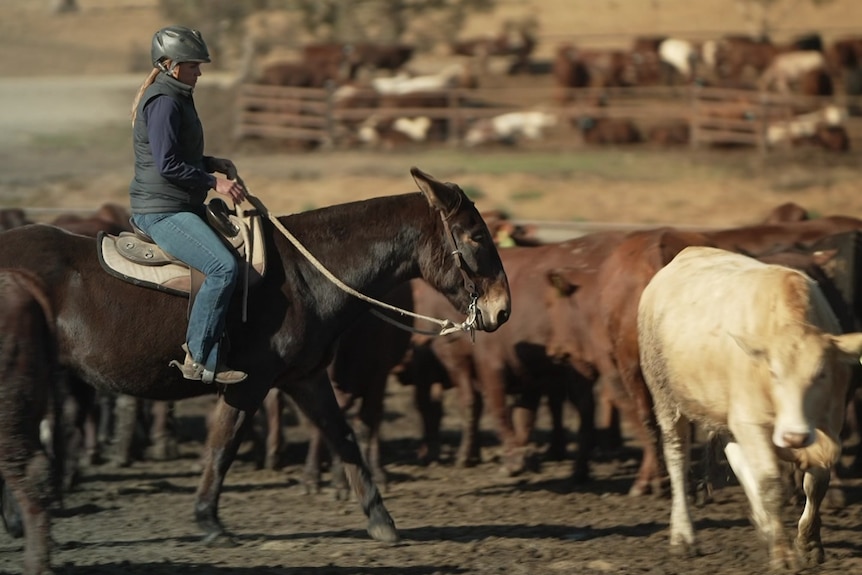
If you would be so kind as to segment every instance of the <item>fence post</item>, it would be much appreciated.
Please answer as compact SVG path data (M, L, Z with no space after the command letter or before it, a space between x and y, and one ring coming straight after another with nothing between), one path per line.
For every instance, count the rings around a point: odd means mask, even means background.
M767 116L770 112L769 107L768 95L763 91L759 91L758 95L759 99L759 121L757 125L757 145L759 154L762 156L766 155L768 148L766 137L767 127Z
M461 140L461 123L459 101L460 90L457 88L449 88L447 92L447 106L448 110L447 117L447 129L448 135L447 140L450 145L457 145Z
M325 124L326 140L321 144L325 147L330 148L334 148L336 139L334 113L334 102L335 82L331 79L326 81L325 86Z
M689 115L690 148L694 150L698 149L699 145L700 132L699 125L700 122L699 117L700 112L698 103L700 86L693 84L690 87L690 117Z

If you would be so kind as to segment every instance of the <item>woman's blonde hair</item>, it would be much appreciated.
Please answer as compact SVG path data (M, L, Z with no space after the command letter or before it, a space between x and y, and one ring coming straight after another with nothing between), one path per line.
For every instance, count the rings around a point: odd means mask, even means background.
M164 59L159 64L165 68L154 67L147 77L140 86L133 101L131 109L131 119L132 127L134 127L140 102L144 92L155 80L159 73L163 70L172 70L172 63L170 59Z

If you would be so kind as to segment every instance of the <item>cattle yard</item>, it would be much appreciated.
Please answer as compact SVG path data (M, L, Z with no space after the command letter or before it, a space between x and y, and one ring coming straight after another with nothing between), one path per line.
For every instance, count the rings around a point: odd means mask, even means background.
M521 30L450 44L451 55L427 58L408 45L317 43L303 46L296 59L259 64L260 72L246 72L237 97L235 137L303 141L307 147L391 147L403 143L431 144L445 142L471 147L548 140L575 140L588 145L624 145L646 142L662 146L719 147L752 147L764 152L808 144L834 151L846 151L859 141L859 82L862 36L821 32L800 34L783 42L741 35L689 38L656 35L617 39L615 48L595 48L588 37L556 41ZM550 59L533 56L539 46L554 54Z
M211 149L235 160L251 190L275 213L292 214L335 204L415 191L408 169L414 164L461 185L482 212L495 238L516 247L501 249L519 312L508 327L491 334L416 342L415 370L398 369L384 383L378 452L366 452L372 464L382 463L385 479L374 474L402 540L392 545L372 540L359 504L349 498L325 452L319 477L309 479L310 428L288 397L260 412L224 482L219 515L233 538L222 545L203 544L192 507L201 473L213 396L149 406L122 396L113 415L140 422L133 438L101 435L100 456L85 455L77 482L52 516L53 566L57 575L307 575L486 575L513 574L654 575L759 573L768 570L769 551L749 519L749 501L722 452L714 462L711 492L701 491L691 511L700 553L688 557L670 553L670 485L642 480L645 441L636 424L624 416L619 438L608 432L614 419L604 383L588 384L596 374L593 341L619 340L616 361L632 366L630 306L653 270L688 242L709 241L807 268L836 297L846 332L861 318L862 247L859 151L862 141L852 76L837 76L831 97L671 80L652 85L559 86L552 70L556 47L567 42L606 54L631 51L646 28L694 31L676 35L698 43L719 37L689 1L648 4L680 6L680 20L638 20L628 32L615 26L626 3L560 1L559 27L539 36L531 57L511 75L512 56L492 56L471 87L452 87L427 99L381 97L371 80L399 79L419 85L433 76L453 78L451 64L474 56L409 62L405 68L361 73L359 82L315 87L272 86L222 73L205 74L196 95ZM83 18L53 21L45 33L28 18L0 20L0 44L15 45L28 74L39 69L39 47L52 47L45 70L74 76L74 82L37 78L19 93L15 78L3 85L24 117L44 120L29 138L0 141L0 229L43 220L84 235L125 229L129 174L127 104L141 74L103 82L93 74L125 70L129 36L162 24L146 10L155 0L81 0ZM837 470L821 513L825 562L801 572L834 575L862 572L859 412L850 411ZM429 369L425 350L461 367L491 357L558 376L559 360L547 350L573 357L563 372L573 395L488 389L480 400L464 386L439 385L440 365ZM377 373L394 361L379 352L399 350L384 329L362 321L349 349L365 351L345 361L342 381ZM0 531L0 574L21 575L23 540ZM838 154L799 137L818 125L845 134L850 151ZM794 536L803 501L789 486L779 521ZM589 409L585 389L595 389L597 435L594 449L582 410ZM822 30L828 45L859 30L826 26ZM87 37L83 51L55 46L74 32ZM783 43L810 31L798 23L776 35ZM697 432L693 462L697 467L710 444ZM109 25L115 4L126 7L124 25ZM608 324L582 333L583 326L607 311ZM356 417L350 420L364 444L371 430ZM273 413L280 422L277 452L270 430ZM63 117L87 115L87 123L60 124ZM464 34L478 40L486 27L473 25ZM101 32L111 39L117 53L106 53ZM587 277L601 259L614 262ZM477 376L469 385L498 385ZM813 8L804 1L796 7L807 16ZM502 2L503 15L519 2ZM562 408L562 435L554 420ZM167 415L168 431L156 424Z
M621 145L645 142L664 147L750 147L765 153L779 151L792 145L788 134L808 132L814 124L827 122L844 127L850 147L862 145L862 117L852 116L832 120L823 113L797 112L801 110L860 107L862 97L839 98L761 94L754 96L747 90L693 86L598 89L592 88L569 88L563 93L571 103L563 106L548 100L549 90L541 88L450 89L441 94L419 93L414 97L372 106L377 94L370 89L353 89L349 97L359 104L347 104L338 98L338 89L269 86L245 83L238 88L235 137L301 141L313 146L350 148L358 145L392 147L402 143L429 145L446 143L466 146L507 143L516 145L530 139L532 144L545 140L564 145L574 143ZM527 115L531 112L545 114L552 120L534 125L532 133L528 124L517 125L508 135L491 134L487 139L471 142L470 131L496 117ZM412 136L407 130L394 136L391 128L395 120L427 118L433 128ZM608 120L624 125L623 135L591 135L595 125ZM387 133L363 137L362 126L376 130L381 124L390 128ZM538 102L525 110L524 102Z

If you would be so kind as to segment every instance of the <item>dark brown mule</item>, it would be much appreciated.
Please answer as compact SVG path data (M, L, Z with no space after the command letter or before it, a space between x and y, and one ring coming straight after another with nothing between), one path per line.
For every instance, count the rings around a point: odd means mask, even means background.
M230 540L218 516L219 495L228 470L264 396L274 385L288 392L312 422L318 426L346 464L350 482L368 519L368 533L377 540L394 541L398 537L392 520L360 454L355 436L342 415L324 373L337 337L371 305L337 287L267 221L266 234L269 259L266 277L252 290L248 304L248 322L241 323L241 305L232 307L228 320L231 348L227 363L250 374L248 380L224 390L216 405L205 449L204 468L194 503L194 514L208 541ZM423 277L464 313L475 302L477 329L493 331L509 318L510 306L508 282L493 240L477 209L456 184L440 182L415 168L410 171L421 192L339 205L278 219L337 278L365 295L379 299L397 285L415 277ZM5 232L0 247L0 267L26 267L50 286L48 294L54 307L58 361L65 370L98 388L153 399L176 400L214 392L207 384L186 380L167 363L180 356L186 325L187 299L132 285L112 277L100 268L93 239L64 233L56 227L33 225ZM42 573L49 568L47 529L38 541L28 542L28 553L39 552L39 562L26 573ZM28 422L39 414L0 404L0 420ZM26 369L0 382L0 388L29 385ZM46 523L46 515L25 498L20 507L40 514L27 520Z
M8 531L14 536L25 535L24 573L45 573L50 530L47 508L55 498L60 496L59 480L63 461L62 454L55 451L54 467L40 444L40 421L51 412L58 413L60 399L54 379L58 375L55 368L56 354L52 335L54 317L44 284L35 275L25 270L0 269L0 484L2 488L3 520Z

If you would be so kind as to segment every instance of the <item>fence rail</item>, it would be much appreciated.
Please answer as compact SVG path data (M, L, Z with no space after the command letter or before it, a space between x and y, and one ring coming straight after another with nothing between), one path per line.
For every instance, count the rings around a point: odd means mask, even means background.
M753 91L691 86L596 89L570 89L556 94L568 101L564 104L548 103L539 106L542 110L556 115L560 123L572 123L583 117L627 119L637 123L675 123L688 125L690 145L695 148L705 145L750 145L764 152L774 147L767 140L767 129L771 124L791 120L801 111L810 111L833 105L862 111L862 98L845 96L817 97L774 94ZM547 98L547 88L452 89L445 92L447 105L434 107L385 105L346 106L333 89L285 87L245 84L240 87L237 102L235 138L257 137L314 141L326 145L337 145L345 124L354 127L371 118L380 120L422 116L446 122L450 141L461 142L468 127L477 120L524 109L520 102L540 102ZM862 140L862 117L851 115L843 125L852 140ZM363 92L353 94L356 102L362 102ZM374 95L369 89L364 96Z

